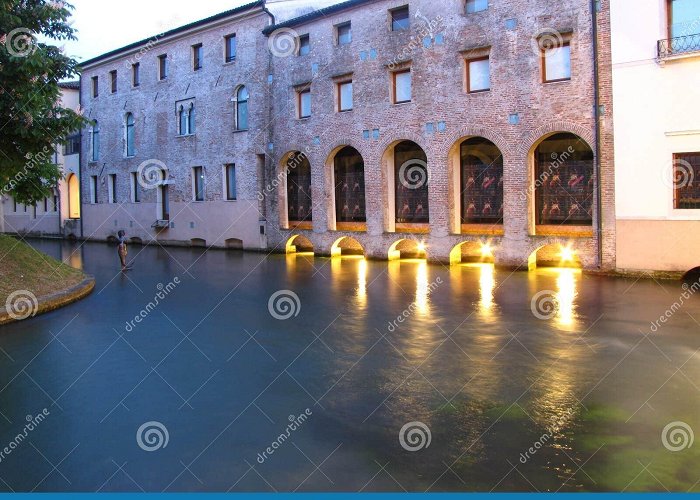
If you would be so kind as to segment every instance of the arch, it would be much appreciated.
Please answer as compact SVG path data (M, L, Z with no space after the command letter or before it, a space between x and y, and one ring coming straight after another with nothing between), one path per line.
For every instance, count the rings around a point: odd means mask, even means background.
M311 166L308 156L304 153L297 151L292 151L283 156L282 166L283 184L284 192L282 193L280 207L284 212L281 216L281 220L286 221L286 227L312 226L313 218L313 206L311 178Z
M385 151L382 158L382 184L384 188L385 232L429 233L429 170L426 151L416 142L409 140L400 140L390 144Z
M312 243L309 239L304 236L300 235L294 235L288 239L285 246L286 252L288 254L309 253L314 254L314 248Z
M73 219L80 219L81 215L80 198L80 184L76 175L72 173L68 176L67 182L68 190L68 218Z
M329 159L326 179L330 205L328 212L328 223L331 230L340 230L362 231L366 230L367 215L366 206L365 163L360 151L351 146L344 146L336 149Z
M533 131L520 143L516 154L521 157L526 157L531 154L541 141L556 133L571 133L580 137L589 145L595 143L594 131L592 127L588 128L572 122L564 121L555 121L542 125Z
M394 242L391 246L388 252L388 260L393 261L393 260L410 259L427 259L427 249L424 242L413 239L401 239Z
M510 142L506 140L503 136L491 129L482 127L466 126L459 130L450 134L446 140L444 140L441 146L441 150L452 151L458 148L464 140L475 137L481 137L493 143L501 151L504 156L512 156L513 152Z
M247 88L245 85L241 85L236 88L234 95L234 130L241 131L248 130L249 124L249 100L250 96Z
M225 239L225 246L227 249L242 250L243 248L243 241L240 239L235 238Z
M355 256L359 255L364 257L365 253L363 246L356 239L349 237L342 237L336 240L331 249L331 256L335 257L338 256L346 256L350 255Z
M571 243L561 242L555 242L541 245L532 252L528 259L528 268L531 272L538 267L581 268L583 267L577 251Z
M480 240L476 241L467 241L457 244L450 253L450 264L454 265L464 263L475 263L494 264L495 262L493 247L489 241Z
M194 238L190 240L190 242L192 247L199 247L197 248L206 247L207 245L206 240L199 238Z

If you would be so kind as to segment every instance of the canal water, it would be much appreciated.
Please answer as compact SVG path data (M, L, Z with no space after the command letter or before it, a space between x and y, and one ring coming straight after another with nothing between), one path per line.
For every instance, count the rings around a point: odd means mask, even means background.
M575 491L700 490L700 444L691 445L700 427L700 298L677 282L596 277L571 270L545 270L515 274L485 266L439 266L417 261L385 263L352 258L336 259L133 246L134 270L120 274L115 246L33 241L32 245L97 277L95 293L77 304L0 329L0 491Z

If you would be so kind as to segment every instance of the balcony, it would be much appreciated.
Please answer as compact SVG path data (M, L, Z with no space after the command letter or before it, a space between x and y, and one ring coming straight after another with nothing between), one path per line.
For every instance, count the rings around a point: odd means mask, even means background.
M657 41L658 59L661 61L675 57L696 52L700 52L700 33L668 39Z

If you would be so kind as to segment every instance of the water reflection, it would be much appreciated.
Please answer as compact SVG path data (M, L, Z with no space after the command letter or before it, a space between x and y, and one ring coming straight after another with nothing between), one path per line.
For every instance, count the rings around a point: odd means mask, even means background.
M83 249L82 245L78 245L70 243L64 243L61 247L61 260L66 264L74 268L82 270L83 268Z
M557 269L558 274L557 279L558 297L557 295L558 303L557 320L560 325L564 327L571 327L575 326L576 318L575 302L577 295L577 286L576 279L580 272L580 270L568 268Z

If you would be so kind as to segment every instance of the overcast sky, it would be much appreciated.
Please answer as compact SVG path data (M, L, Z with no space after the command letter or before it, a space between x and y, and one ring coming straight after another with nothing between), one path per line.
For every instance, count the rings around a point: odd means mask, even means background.
M81 61L140 40L153 36L162 32L250 2L251 0L151 0L77 0L67 0L75 7L72 20L79 40L65 43L66 53Z

